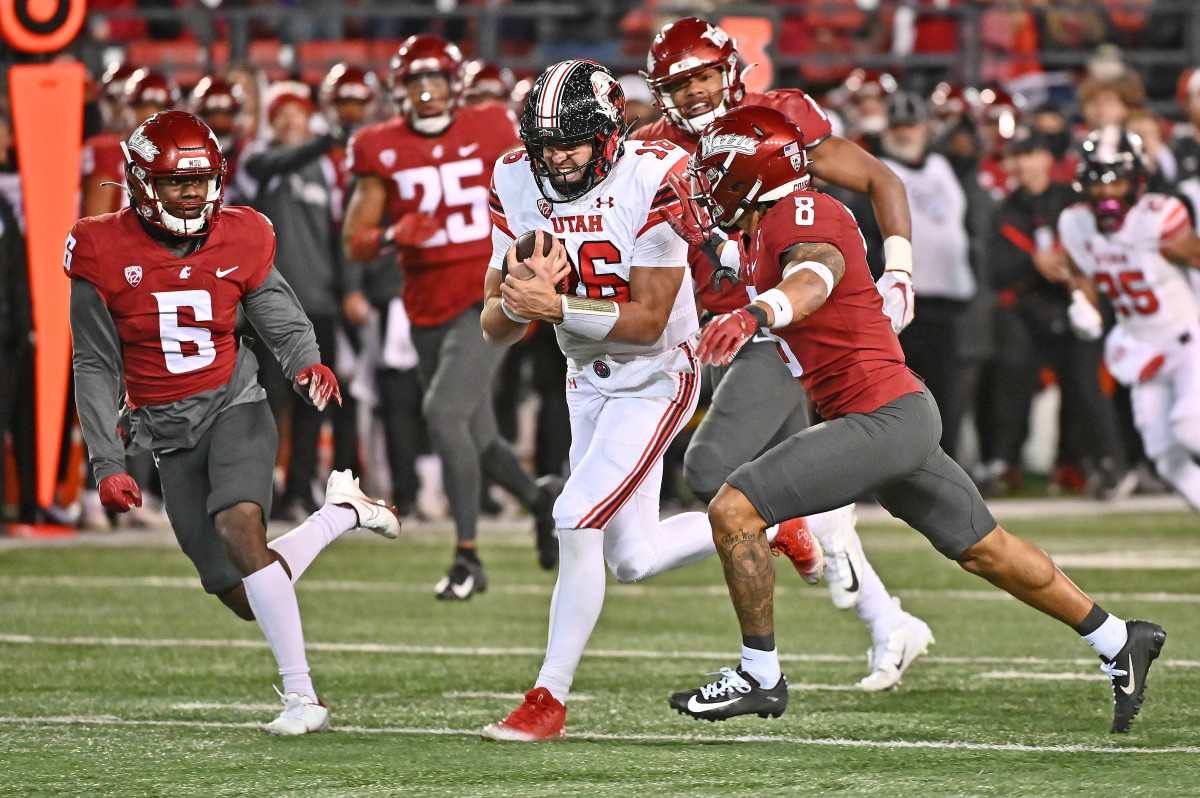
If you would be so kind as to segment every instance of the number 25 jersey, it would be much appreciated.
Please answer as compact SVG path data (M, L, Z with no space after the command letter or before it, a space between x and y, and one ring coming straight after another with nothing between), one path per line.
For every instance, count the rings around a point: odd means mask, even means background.
M514 119L507 110L497 104L458 108L450 126L439 136L424 136L414 131L404 115L360 129L350 141L347 168L352 175L376 175L387 187L386 224L394 223L407 213L421 212L438 219L438 233L419 245L400 248L399 262L405 278L400 291L412 324L423 327L443 325L482 300L485 267L490 251L491 224L488 211L488 191L493 163L518 142Z
M550 203L539 193L525 150L513 150L495 165L491 198L493 229L492 268L500 269L516 236L539 228L563 240L575 271L571 284L572 295L625 303L630 301L631 267L687 267L687 246L658 215L661 208L677 216L681 209L666 176L671 172L684 173L688 153L668 142L625 142L624 151L606 178L576 201ZM592 340L573 336L556 326L556 332L562 353L577 363L608 355L616 357L657 355L675 348L697 330L698 324L691 281L684 275L663 334L651 345Z
M1191 223L1187 209L1178 198L1148 192L1143 195L1127 213L1120 228L1108 235L1099 232L1092 209L1085 203L1077 203L1064 210L1058 221L1059 238L1074 262L1112 302L1118 313L1118 321L1132 336L1145 341L1159 341L1178 336L1195 324L1199 315L1195 298L1184 272L1161 255L1160 248L1187 230Z

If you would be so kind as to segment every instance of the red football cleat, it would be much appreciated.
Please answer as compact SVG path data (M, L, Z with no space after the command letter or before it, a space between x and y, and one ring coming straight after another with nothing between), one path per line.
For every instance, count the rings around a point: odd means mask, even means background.
M805 518L801 517L780 523L774 541L770 543L771 552L776 556L785 555L793 564L804 581L809 584L819 583L824 570L824 560L821 546L812 534Z
M482 730L481 735L484 739L500 741L521 741L528 742L561 739L564 735L566 707L560 702L544 687L536 687L525 695L525 701L504 720L487 726Z

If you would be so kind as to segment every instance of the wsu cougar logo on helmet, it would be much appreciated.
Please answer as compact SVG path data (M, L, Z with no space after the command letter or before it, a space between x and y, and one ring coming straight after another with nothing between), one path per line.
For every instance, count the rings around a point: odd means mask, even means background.
M131 135L127 143L128 149L138 155L145 161L150 162L161 152L157 146L139 130Z
M701 138L700 143L701 157L706 158L717 153L726 152L754 155L757 150L757 142L746 136L735 134L719 134Z
M612 87L618 82L607 72L596 70L591 75L591 84L602 111L614 122L621 123L623 115L623 109L617 107L612 98Z

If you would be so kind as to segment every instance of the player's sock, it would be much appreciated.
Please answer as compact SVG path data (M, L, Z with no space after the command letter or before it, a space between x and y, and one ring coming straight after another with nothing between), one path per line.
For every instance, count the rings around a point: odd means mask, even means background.
M277 662L283 682L283 693L297 693L311 697L315 702L318 698L312 683L306 657L302 627L294 586L280 563L276 562L243 578L249 604Z
M1128 639L1127 625L1123 620L1109 613L1094 603L1089 613L1081 623L1074 628L1089 645L1100 655L1111 661L1124 647Z
M903 623L906 614L900 607L899 603L889 593L868 560L863 556L862 561L862 572L859 576L860 582L860 590L859 597L855 605L855 611L870 630L875 643L886 640L889 634Z
M267 547L278 553L286 563L293 583L297 581L323 549L344 533L355 527L357 516L353 509L336 505L325 505L294 529L269 543Z
M741 670L753 677L760 687L767 689L773 688L778 682L781 675L777 649L774 642L774 634L763 636L743 636Z
M515 496L527 508L532 508L538 498L539 490L534 478L523 466L508 442L500 437L482 453L481 463L484 473Z
M605 590L604 531L596 529L559 529L560 549L559 575L551 602L547 653L535 685L547 688L558 701L565 703L581 656L602 609Z

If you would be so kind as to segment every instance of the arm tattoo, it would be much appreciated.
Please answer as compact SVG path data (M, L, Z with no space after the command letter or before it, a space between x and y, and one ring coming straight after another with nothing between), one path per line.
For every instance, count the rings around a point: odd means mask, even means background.
M764 635L773 633L773 595L775 579L775 572L765 534L761 531L739 529L721 537L717 542L717 547L722 563L729 592L744 635Z
M792 265L802 263L806 261L813 261L821 263L828 267L833 274L835 282L840 280L845 271L845 260L839 249L831 244L822 242L798 243L785 250L780 256L780 262L784 272Z

